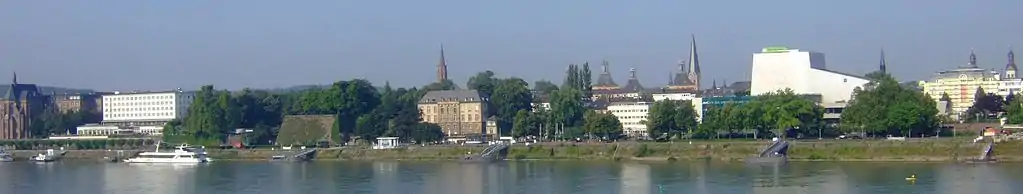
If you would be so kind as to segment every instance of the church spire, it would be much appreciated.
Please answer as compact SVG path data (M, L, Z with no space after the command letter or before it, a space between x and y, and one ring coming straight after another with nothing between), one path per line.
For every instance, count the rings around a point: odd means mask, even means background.
M1006 78L1014 79L1018 76L1016 76L1018 69L1015 63L1014 57L1014 53L1011 47L1010 46L1007 56L1007 64L1005 68L1005 72Z
M17 75L16 70L14 73L13 71L12 85L16 85L17 83Z
M690 55L689 62L688 76L691 81L700 89L700 76L701 74L700 69L699 58L697 52L697 48L695 39L695 35L691 35Z
M440 55L439 62L437 68L437 78L438 83L445 82L443 81L448 80L447 66L445 57L443 44L441 44L440 47Z
M883 73L887 73L886 68L886 62L885 55L883 47L880 51L880 55L879 70Z

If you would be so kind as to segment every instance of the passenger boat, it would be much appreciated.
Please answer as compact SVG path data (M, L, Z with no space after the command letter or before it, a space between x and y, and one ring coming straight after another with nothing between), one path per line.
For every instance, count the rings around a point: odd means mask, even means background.
M130 163L204 163L212 161L207 156L205 151L202 147L197 148L191 147L185 144L175 147L175 150L171 152L160 152L159 148L158 146L154 152L144 152L135 157L126 159L123 162Z

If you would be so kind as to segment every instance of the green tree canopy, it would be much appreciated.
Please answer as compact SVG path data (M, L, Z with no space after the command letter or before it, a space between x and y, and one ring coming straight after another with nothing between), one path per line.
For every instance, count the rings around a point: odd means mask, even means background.
M849 133L862 132L875 135L889 135L908 136L916 134L933 134L937 128L938 123L936 102L928 96L916 90L905 88L889 75L881 73L872 75L873 81L865 87L855 90L853 98L843 112L841 117L842 131Z

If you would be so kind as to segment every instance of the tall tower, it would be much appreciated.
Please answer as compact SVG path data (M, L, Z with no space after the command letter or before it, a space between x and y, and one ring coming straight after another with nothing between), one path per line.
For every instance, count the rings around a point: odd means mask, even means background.
M448 80L448 74L446 62L443 45L441 45L440 50L440 55L439 62L437 66L437 82L439 83Z
M971 50L967 67L972 68L979 68L978 64L977 66L977 61L975 53L973 49L971 49Z
M701 73L700 70L699 58L697 52L697 48L695 40L695 35L691 35L691 41L689 61L688 76L691 81L696 85L699 90L700 86Z
M1008 62L1006 66L1005 71L1006 78L1010 79L1014 79L1016 78L1017 68L1014 58L1014 53L1011 47L1010 47L1008 52L1007 57Z
M885 56L883 48L882 48L880 52L880 56L879 69L882 73L887 73L886 70L886 63Z

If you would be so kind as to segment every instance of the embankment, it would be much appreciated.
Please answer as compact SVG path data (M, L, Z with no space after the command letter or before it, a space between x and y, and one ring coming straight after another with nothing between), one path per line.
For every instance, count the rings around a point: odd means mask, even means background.
M733 142L715 141L709 142L641 143L635 142L609 143L548 143L529 146L517 145L510 148L508 159L527 160L651 160L655 161L678 160L700 160L705 159L725 161L740 161L758 154L759 150L767 146L768 142L737 141ZM945 162L962 161L978 157L984 144L976 144L963 140L873 141L815 141L809 142L793 141L789 151L791 161L892 161ZM315 156L315 160L457 160L469 153L476 153L484 149L484 146L413 146L406 148L382 150L375 150L355 147L319 150ZM266 160L273 156L286 153L280 150L257 149L237 150L209 149L208 154L217 160ZM1004 142L996 145L995 156L1000 162L1023 162L1023 142ZM116 155L116 151L96 150L69 150L65 158L72 159L96 159ZM25 158L42 151L11 151L16 157ZM133 153L138 151L126 151L123 153Z

